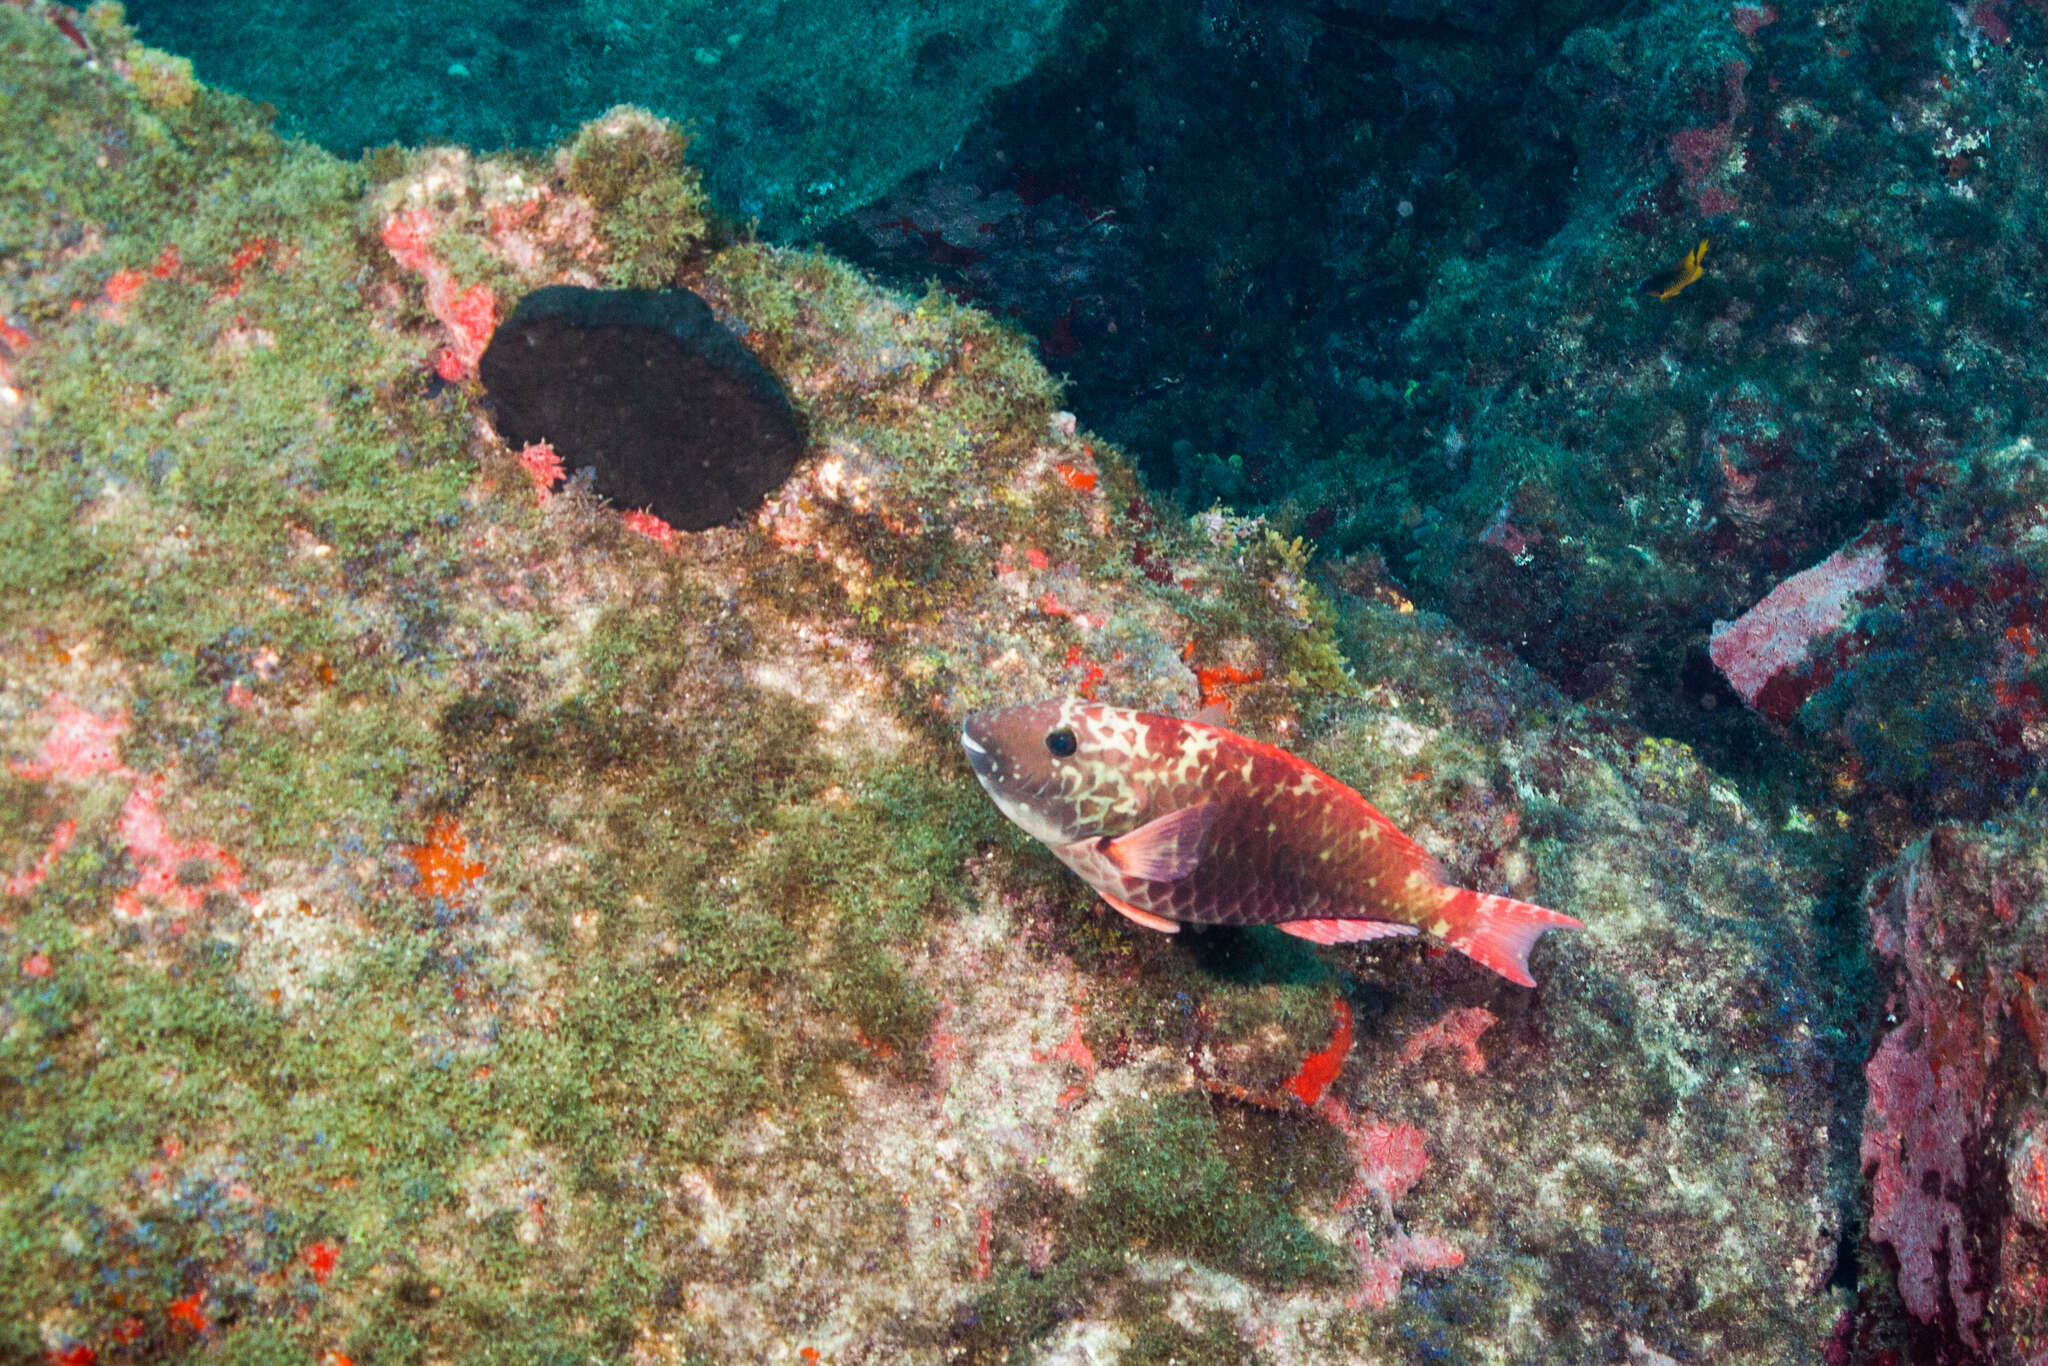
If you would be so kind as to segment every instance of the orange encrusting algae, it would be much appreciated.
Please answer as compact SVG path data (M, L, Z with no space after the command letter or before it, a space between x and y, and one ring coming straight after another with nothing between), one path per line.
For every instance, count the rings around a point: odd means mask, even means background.
M200 1290L173 1302L167 1308L167 1316L171 1321L185 1326L196 1332L204 1332L209 1325L202 1308L205 1296L204 1290Z
M420 890L425 895L454 899L487 871L485 863L466 859L468 844L453 815L442 814L431 824L426 843L405 848L405 855L418 872Z

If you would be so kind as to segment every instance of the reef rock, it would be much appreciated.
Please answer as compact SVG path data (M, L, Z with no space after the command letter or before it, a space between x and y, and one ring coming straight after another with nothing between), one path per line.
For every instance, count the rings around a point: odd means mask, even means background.
M1332 601L1307 578L1305 546L1221 507L1191 522L1153 506L1120 453L1089 438L1018 334L940 295L893 296L823 255L783 252L691 219L650 240L645 204L690 200L673 167L614 197L582 137L552 164L394 151L356 168L273 136L242 101L131 77L158 68L104 10L80 43L45 10L0 9L12 85L0 137L16 156L0 307L17 407L0 476L0 966L0 1356L159 1356L995 1361L1068 1356L1331 1362L1450 1358L1543 1363L1820 1361L1843 1166L1830 1166L1829 1005L1812 995L1814 899L1791 848L1687 752L1588 712L1363 576ZM1164 937L1128 929L983 799L956 744L968 708L1065 690L1182 712L1227 705L1245 733L1297 748L1368 793L1469 885L1546 901L1588 922L1538 947L1530 992L1420 944L1319 951L1271 932ZM752 518L694 533L608 508L490 425L471 368L521 296L619 264L695 291L776 378L811 432L809 452Z
M1903 1350L1907 1361L2033 1361L2048 1348L2048 1002L2041 985L2048 962L2048 866L2040 841L2041 808L2031 802L1998 823L1973 829L1943 826L1916 842L1866 889L1865 901L1875 952L1889 983L1882 1034L1866 1068L1869 1092L1860 1149L1870 1192L1863 1314L1842 1333L1866 1361Z
M2048 711L2043 704L2042 613L2048 602L2048 562L2038 512L2048 500L2048 462L2030 439L1979 449L1919 473L1909 499L1834 555L1781 583L1738 619L1715 626L1712 657L1744 700L1799 739L1835 771L1837 795L1862 808L1881 801L1921 816L1989 815L2025 795L2048 751Z

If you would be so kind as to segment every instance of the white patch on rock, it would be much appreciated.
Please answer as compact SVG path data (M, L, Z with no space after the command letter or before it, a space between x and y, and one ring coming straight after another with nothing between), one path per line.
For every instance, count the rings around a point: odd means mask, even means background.
M550 1227L550 1213L559 1209L559 1181L555 1158L534 1149L524 1132L514 1130L501 1152L470 1167L454 1183L466 1199L464 1214L471 1222L481 1222L505 1211L518 1211L521 1217L516 1236L526 1246L536 1245Z

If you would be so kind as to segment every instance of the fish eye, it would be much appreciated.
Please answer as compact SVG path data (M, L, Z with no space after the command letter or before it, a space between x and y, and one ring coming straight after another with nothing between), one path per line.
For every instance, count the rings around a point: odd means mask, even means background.
M1059 758L1069 757L1076 752L1077 742L1074 732L1068 728L1062 728L1051 731L1046 737L1046 746L1052 755Z

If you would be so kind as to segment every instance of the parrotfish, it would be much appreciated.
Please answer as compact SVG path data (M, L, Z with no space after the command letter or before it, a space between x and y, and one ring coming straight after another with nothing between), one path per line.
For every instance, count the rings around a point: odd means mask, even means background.
M1285 932L1324 945L1429 933L1510 981L1532 987L1527 953L1545 930L1583 927L1571 916L1499 895L1448 886L1437 862L1354 789L1283 749L1211 724L1068 698L970 714L960 737L976 777L1006 817L1046 846L1121 915L1151 930L1176 933L1182 924L1273 925Z

